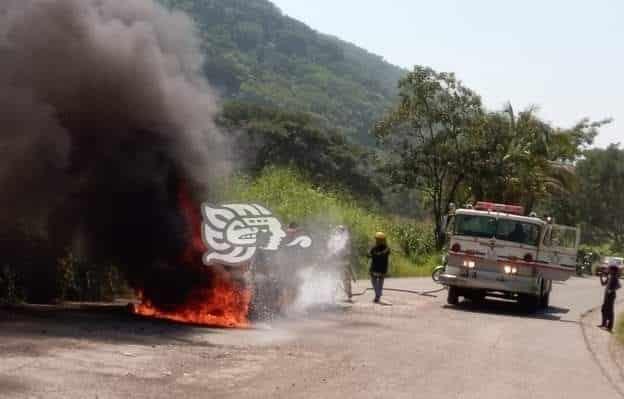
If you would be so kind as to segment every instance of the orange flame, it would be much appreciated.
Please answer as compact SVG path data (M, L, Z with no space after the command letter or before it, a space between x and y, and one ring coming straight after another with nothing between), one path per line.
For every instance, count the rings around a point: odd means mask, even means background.
M212 280L213 287L199 290L190 294L187 303L172 310L159 309L153 306L150 301L139 292L141 304L135 305L134 312L139 315L169 320L184 323L229 328L242 328L250 326L247 316L251 297L249 290L237 286L226 273L217 273Z
M200 288L188 294L186 303L171 309L164 309L156 307L140 290L138 294L141 303L134 306L134 313L144 316L170 320L190 324L229 328L244 328L249 326L248 315L251 298L251 291L242 283L237 282L231 274L219 268L213 267L209 268L202 263L202 256L206 249L201 236L201 213L192 200L186 184L181 183L178 199L179 207L187 226L191 226L192 233L187 246L180 258L181 266L204 268L206 273L210 273L209 286Z

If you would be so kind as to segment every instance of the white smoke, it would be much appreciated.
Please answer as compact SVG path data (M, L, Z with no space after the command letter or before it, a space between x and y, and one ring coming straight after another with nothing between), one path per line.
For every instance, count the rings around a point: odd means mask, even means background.
M341 273L337 268L329 269L325 267L321 268L313 266L300 270L298 274L302 282L295 302L289 307L288 312L291 314L303 314L310 310L321 308L324 306L335 305L344 295L342 291Z
M331 257L335 257L339 256L344 255L348 248L347 248L350 238L349 232L345 229L336 229L331 235L328 241L327 247L328 251L328 255Z
M350 235L347 229L339 227L331 233L327 242L325 255L318 258L316 264L299 269L298 276L301 282L296 300L289 308L289 314L303 314L310 310L333 305L346 298L343 282L344 268L348 267Z

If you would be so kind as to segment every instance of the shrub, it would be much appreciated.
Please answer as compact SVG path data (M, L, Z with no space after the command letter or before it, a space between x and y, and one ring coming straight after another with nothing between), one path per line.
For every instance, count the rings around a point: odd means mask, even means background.
M17 280L17 275L13 269L10 266L6 265L0 270L0 305L13 305L23 301L23 295L20 291Z
M68 251L65 256L58 260L58 264L56 276L57 280L57 295L59 300L90 301L112 301L118 295L126 290L125 283L119 272L117 267L111 264L98 264L76 258L72 252Z
M413 259L417 259L425 255L429 255L435 252L435 238L432 225L427 223L396 222L398 223L392 223L389 229L392 235L398 242L404 254Z
M409 223L394 219L381 213L374 205L360 203L343 191L315 187L305 175L293 168L267 167L253 180L245 176L239 176L221 186L219 200L225 202L247 201L262 204L270 209L285 222L296 221L310 229L329 230L330 226L347 225L352 235L354 255L353 263L360 276L366 275L368 262L366 255L376 231L387 231L389 244L393 250L391 261L391 274L395 276L420 276L429 274L435 261L431 259L433 255L434 247L432 229L428 224Z

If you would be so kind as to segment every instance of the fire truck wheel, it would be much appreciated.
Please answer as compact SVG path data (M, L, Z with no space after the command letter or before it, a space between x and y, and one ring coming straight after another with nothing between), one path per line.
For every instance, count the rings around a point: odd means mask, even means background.
M459 302L459 295L458 288L453 286L449 286L448 288L447 303L450 305L457 305Z
M545 292L540 301L540 308L543 309L548 309L549 307L550 292Z
M524 294L519 297L519 302L521 306L522 306L524 310L530 313L534 313L538 308L540 304L540 298L539 296Z
M478 290L480 291L476 291L473 295L472 300L476 302L482 302L484 301L486 296L486 292L484 291Z

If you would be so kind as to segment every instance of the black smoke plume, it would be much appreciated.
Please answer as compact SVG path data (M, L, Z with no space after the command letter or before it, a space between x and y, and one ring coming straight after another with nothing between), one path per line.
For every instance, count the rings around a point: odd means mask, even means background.
M123 267L132 286L144 291L156 305L180 303L195 285L207 283L205 273L194 267L180 267L177 260L190 239L190 228L178 209L180 184L188 184L200 199L207 199L210 179L227 172L225 140L213 124L217 108L215 97L201 75L202 60L191 19L180 13L172 13L150 0L3 0L0 7L0 222L2 226L26 225L29 231L41 231L52 248L59 250L69 246L94 261L116 261Z

